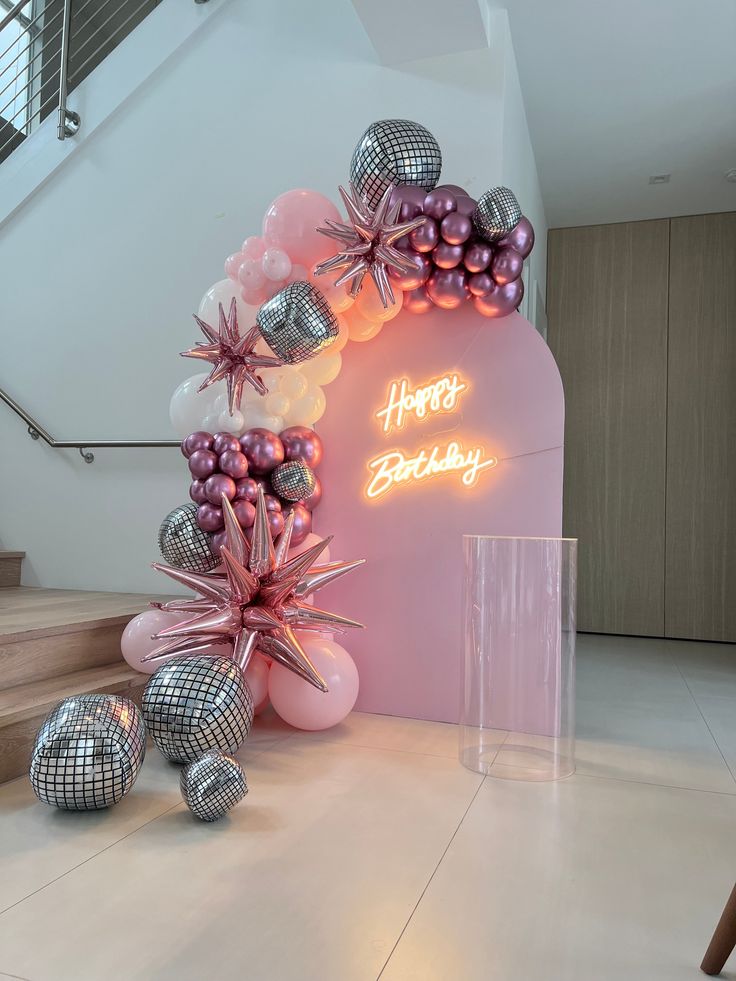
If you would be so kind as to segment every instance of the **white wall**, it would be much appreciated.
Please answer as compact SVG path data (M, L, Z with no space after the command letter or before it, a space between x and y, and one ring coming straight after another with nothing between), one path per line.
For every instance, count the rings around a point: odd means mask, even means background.
M265 207L280 191L297 186L313 187L334 197L337 184L345 181L352 147L367 124L380 117L402 116L422 121L439 138L444 154L443 178L478 192L502 180L518 190L525 211L536 190L524 157L531 150L523 141L508 155L501 147L520 108L508 98L508 62L492 49L432 58L394 68L381 67L352 6L344 0L277 0L257 5L238 0L210 0L220 8L159 71L77 150L0 231L2 361L0 383L58 438L171 438L167 404L176 383L193 373L192 363L176 356L197 336L190 316L207 287L222 276L222 259L258 228ZM25 582L32 585L138 591L169 590L167 582L147 567L156 556L155 537L161 518L176 504L187 500L188 474L179 450L97 450L95 463L87 466L75 451L55 450L29 439L21 422L0 404L3 463L0 485L0 540L2 547L26 549ZM145 42L145 22L129 42ZM509 168L518 165L524 189ZM538 227L538 250L547 235Z

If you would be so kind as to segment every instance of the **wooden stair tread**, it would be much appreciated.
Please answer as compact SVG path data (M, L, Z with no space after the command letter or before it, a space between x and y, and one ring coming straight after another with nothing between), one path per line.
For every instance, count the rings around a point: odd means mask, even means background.
M48 589L18 586L0 590L0 641L6 643L38 637L54 635L114 622L125 623L148 607L151 599L164 601L173 597L139 594Z
M6 550L0 549L0 560L5 559L21 559L25 557L26 553L23 551Z
M53 678L41 680L0 691L0 731L5 727L35 716L46 715L54 705L64 698L78 694L102 692L107 688L117 687L128 684L132 687L141 686L147 682L147 676L129 667L124 661L115 664L74 672Z

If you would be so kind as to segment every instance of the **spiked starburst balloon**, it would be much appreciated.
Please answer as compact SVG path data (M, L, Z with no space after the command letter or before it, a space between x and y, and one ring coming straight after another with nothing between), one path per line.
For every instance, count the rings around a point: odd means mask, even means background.
M198 342L194 347L182 353L182 356L205 360L214 365L209 375L198 389L200 391L226 377L230 415L239 407L244 385L247 381L261 395L267 394L268 389L257 372L258 368L282 366L283 362L279 357L256 354L255 347L261 337L259 326L253 326L246 334L241 336L237 321L236 301L233 297L227 318L222 304L219 304L219 331L213 328L196 315L195 319L209 343Z
M341 243L342 249L334 256L315 267L315 275L341 271L334 285L341 285L350 281L350 292L354 297L360 291L365 274L370 273L385 308L395 301L387 270L387 266L401 273L415 273L415 265L400 251L393 246L395 242L425 222L427 216L421 216L409 221L397 223L401 202L390 203L393 187L387 187L374 209L351 182L349 193L339 186L339 191L346 208L350 224L326 219L326 227L316 229L321 233Z
M364 560L331 563L320 566L313 565L331 539L326 539L293 558L287 559L295 515L292 510L275 547L271 538L263 488L259 487L252 538L249 544L226 497L222 501L227 543L220 552L226 573L199 574L157 563L152 566L199 594L199 598L176 600L156 605L163 610L193 614L191 618L163 630L154 636L166 643L143 660L158 660L176 655L199 653L215 642L231 641L233 658L244 671L255 649L269 656L321 690L327 691L326 685L300 644L294 629L335 630L363 626L356 622L305 603L304 598L362 564Z

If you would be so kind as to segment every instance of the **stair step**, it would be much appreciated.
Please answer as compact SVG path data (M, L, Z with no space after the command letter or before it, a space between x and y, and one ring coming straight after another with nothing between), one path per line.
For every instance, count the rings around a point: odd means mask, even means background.
M121 662L117 664L105 665L20 685L0 691L0 783L27 773L32 746L37 732L46 716L59 701L72 695L97 693L120 694L138 703L149 678Z
M0 588L10 588L19 586L21 579L21 571L22 561L25 556L25 552L19 551L0 550Z
M10 688L110 664L121 664L120 638L125 627L132 617L148 608L149 597L144 595L17 587L0 591L0 687Z

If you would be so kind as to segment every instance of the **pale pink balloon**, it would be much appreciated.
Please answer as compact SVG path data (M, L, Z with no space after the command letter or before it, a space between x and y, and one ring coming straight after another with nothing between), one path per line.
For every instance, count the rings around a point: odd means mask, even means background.
M246 257L242 252L236 252L226 259L224 268L227 276L232 280L238 280L238 272L241 264L245 261Z
M325 681L328 691L322 692L277 662L272 665L269 676L269 695L275 711L286 722L296 728L313 731L326 729L338 724L351 712L357 698L359 687L358 671L351 657L345 649L333 641L320 637L309 636L303 630L299 636L301 644L316 669Z
M132 668L143 673L151 674L161 665L162 661L151 661L143 663L142 659L164 644L163 640L155 640L151 637L166 627L173 626L187 619L187 613L174 613L162 611L154 608L143 612L132 619L127 625L121 637L121 651L125 660Z
M259 236L249 236L243 243L241 250L245 258L249 259L260 260L266 248L266 244L263 238Z
M266 282L266 278L262 268L260 260L250 259L246 259L239 268L238 273L238 278L244 290L253 291L262 289Z
M252 693L254 705L258 705L268 698L268 689L269 667L267 662L263 657L256 653L252 657L244 673L245 679Z
M275 246L271 246L264 252L261 260L262 270L267 279L273 281L278 282L286 280L290 275L292 264L288 255L284 250Z
M287 253L292 262L309 267L335 253L335 243L316 231L317 227L324 226L326 218L339 222L340 214L334 204L326 197L318 192L305 189L296 189L285 192L275 199L268 208L263 221L263 236L269 246L276 246Z

